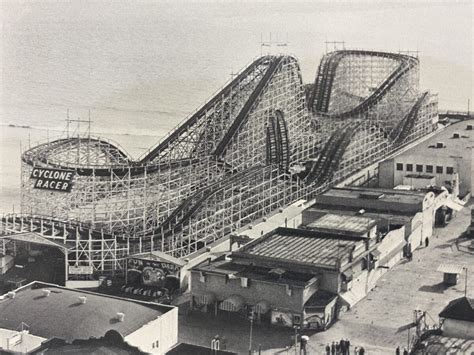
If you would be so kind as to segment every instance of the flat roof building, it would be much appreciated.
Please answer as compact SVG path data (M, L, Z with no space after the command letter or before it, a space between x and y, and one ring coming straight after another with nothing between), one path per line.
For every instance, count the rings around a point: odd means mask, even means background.
M255 310L259 321L286 326L298 325L318 329L325 329L336 319L342 304L350 306L365 295L362 290L366 290L364 270L372 270L377 267L378 257L392 260L396 255L389 255L392 249L384 247L377 237L375 220L364 218L347 218L342 228L330 229L334 222L330 216L319 225L306 229L278 228L250 242L228 255L224 255L214 260L209 260L198 265L191 270L192 309L217 314L225 312L244 313ZM352 286L357 294L349 301L339 299L339 295L351 290ZM405 244L402 227L390 243Z
M16 331L22 323L27 325L29 334L48 340L54 338L62 339L68 342L83 339L98 338L104 336L108 331L113 330L120 334L126 342L144 352L162 354L177 343L177 309L170 306L121 298L38 282L34 282L0 297L0 329Z
M302 212L302 228L310 228L322 219L326 219L328 215L338 215L342 222L349 217L356 218L364 218L376 224L379 232L384 232L404 225L405 238L410 244L410 249L414 250L432 235L436 210L442 203L438 199L445 199L448 195L446 190L437 195L431 191L409 191L393 189L354 187L346 187L342 188L333 188L317 197L316 203Z
M410 185L416 187L423 187L434 182L438 186L444 186L455 191L457 185L461 196L465 196L470 191L474 191L474 155L472 150L474 145L474 119L459 122L446 127L435 135L412 148L390 159L384 161L379 164L379 187L392 188L399 185Z

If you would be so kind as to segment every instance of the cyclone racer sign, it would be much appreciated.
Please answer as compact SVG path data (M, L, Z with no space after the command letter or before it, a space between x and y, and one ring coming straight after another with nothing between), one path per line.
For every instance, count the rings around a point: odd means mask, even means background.
M74 177L75 171L71 170L58 169L46 168L37 168L35 167L32 171L30 178L36 180L34 184L34 188L41 189L56 191L66 192L70 192L73 185L72 181Z

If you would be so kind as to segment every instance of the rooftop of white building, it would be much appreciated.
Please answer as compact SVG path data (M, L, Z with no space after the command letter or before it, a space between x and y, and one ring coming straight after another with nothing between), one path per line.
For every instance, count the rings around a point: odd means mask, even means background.
M428 139L418 144L414 147L404 152L397 156L397 159L414 155L419 156L434 156L448 158L470 158L474 144L474 120L471 119L458 122L450 125ZM467 129L469 125L472 129ZM443 147L436 147L440 145Z
M13 330L17 330L22 323L27 324L30 334L49 339L55 337L70 341L77 339L88 339L92 337L100 337L105 335L107 331L114 330L118 332L124 337L136 331L146 324L156 319L166 312L172 309L172 307L149 302L145 302L111 296L39 282L33 282L1 297L0 298L0 328ZM120 312L124 315L121 321Z

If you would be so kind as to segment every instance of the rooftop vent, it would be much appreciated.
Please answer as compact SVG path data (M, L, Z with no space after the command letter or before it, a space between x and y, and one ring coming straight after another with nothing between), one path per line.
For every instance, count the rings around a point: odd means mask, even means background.
M47 289L43 289L42 292L44 297L48 297L51 293L51 290Z
M365 209L361 209L356 213L359 215L363 215L365 213Z
M460 134L458 132L454 132L456 133L453 133L453 137L452 138L456 139L460 138Z
M468 126L467 124L466 130L473 130L473 125L469 124Z
M436 148L444 148L444 143L442 142L437 142L436 144Z
M124 322L125 314L121 312L117 312L116 315L119 322Z
M80 296L78 297L81 304L86 304L87 298L86 296Z
M17 294L13 291L11 291L7 293L7 296L12 299L14 299L16 295Z

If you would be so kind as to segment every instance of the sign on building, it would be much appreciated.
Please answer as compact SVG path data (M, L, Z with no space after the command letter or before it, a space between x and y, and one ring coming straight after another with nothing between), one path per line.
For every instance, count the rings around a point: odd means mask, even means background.
M37 179L34 184L34 188L41 189L57 191L66 192L70 192L73 185L72 181L74 177L75 171L62 169L42 168L34 167L29 178L33 179Z
M171 276L175 277L179 279L179 275L180 267L174 263L162 261L146 260L138 258L129 258L128 261L128 272L135 272L141 275L142 282L144 285L163 286L165 280L167 276Z
M85 275L88 275L93 274L93 267L91 266L73 266L69 265L69 270L68 268L69 274Z

